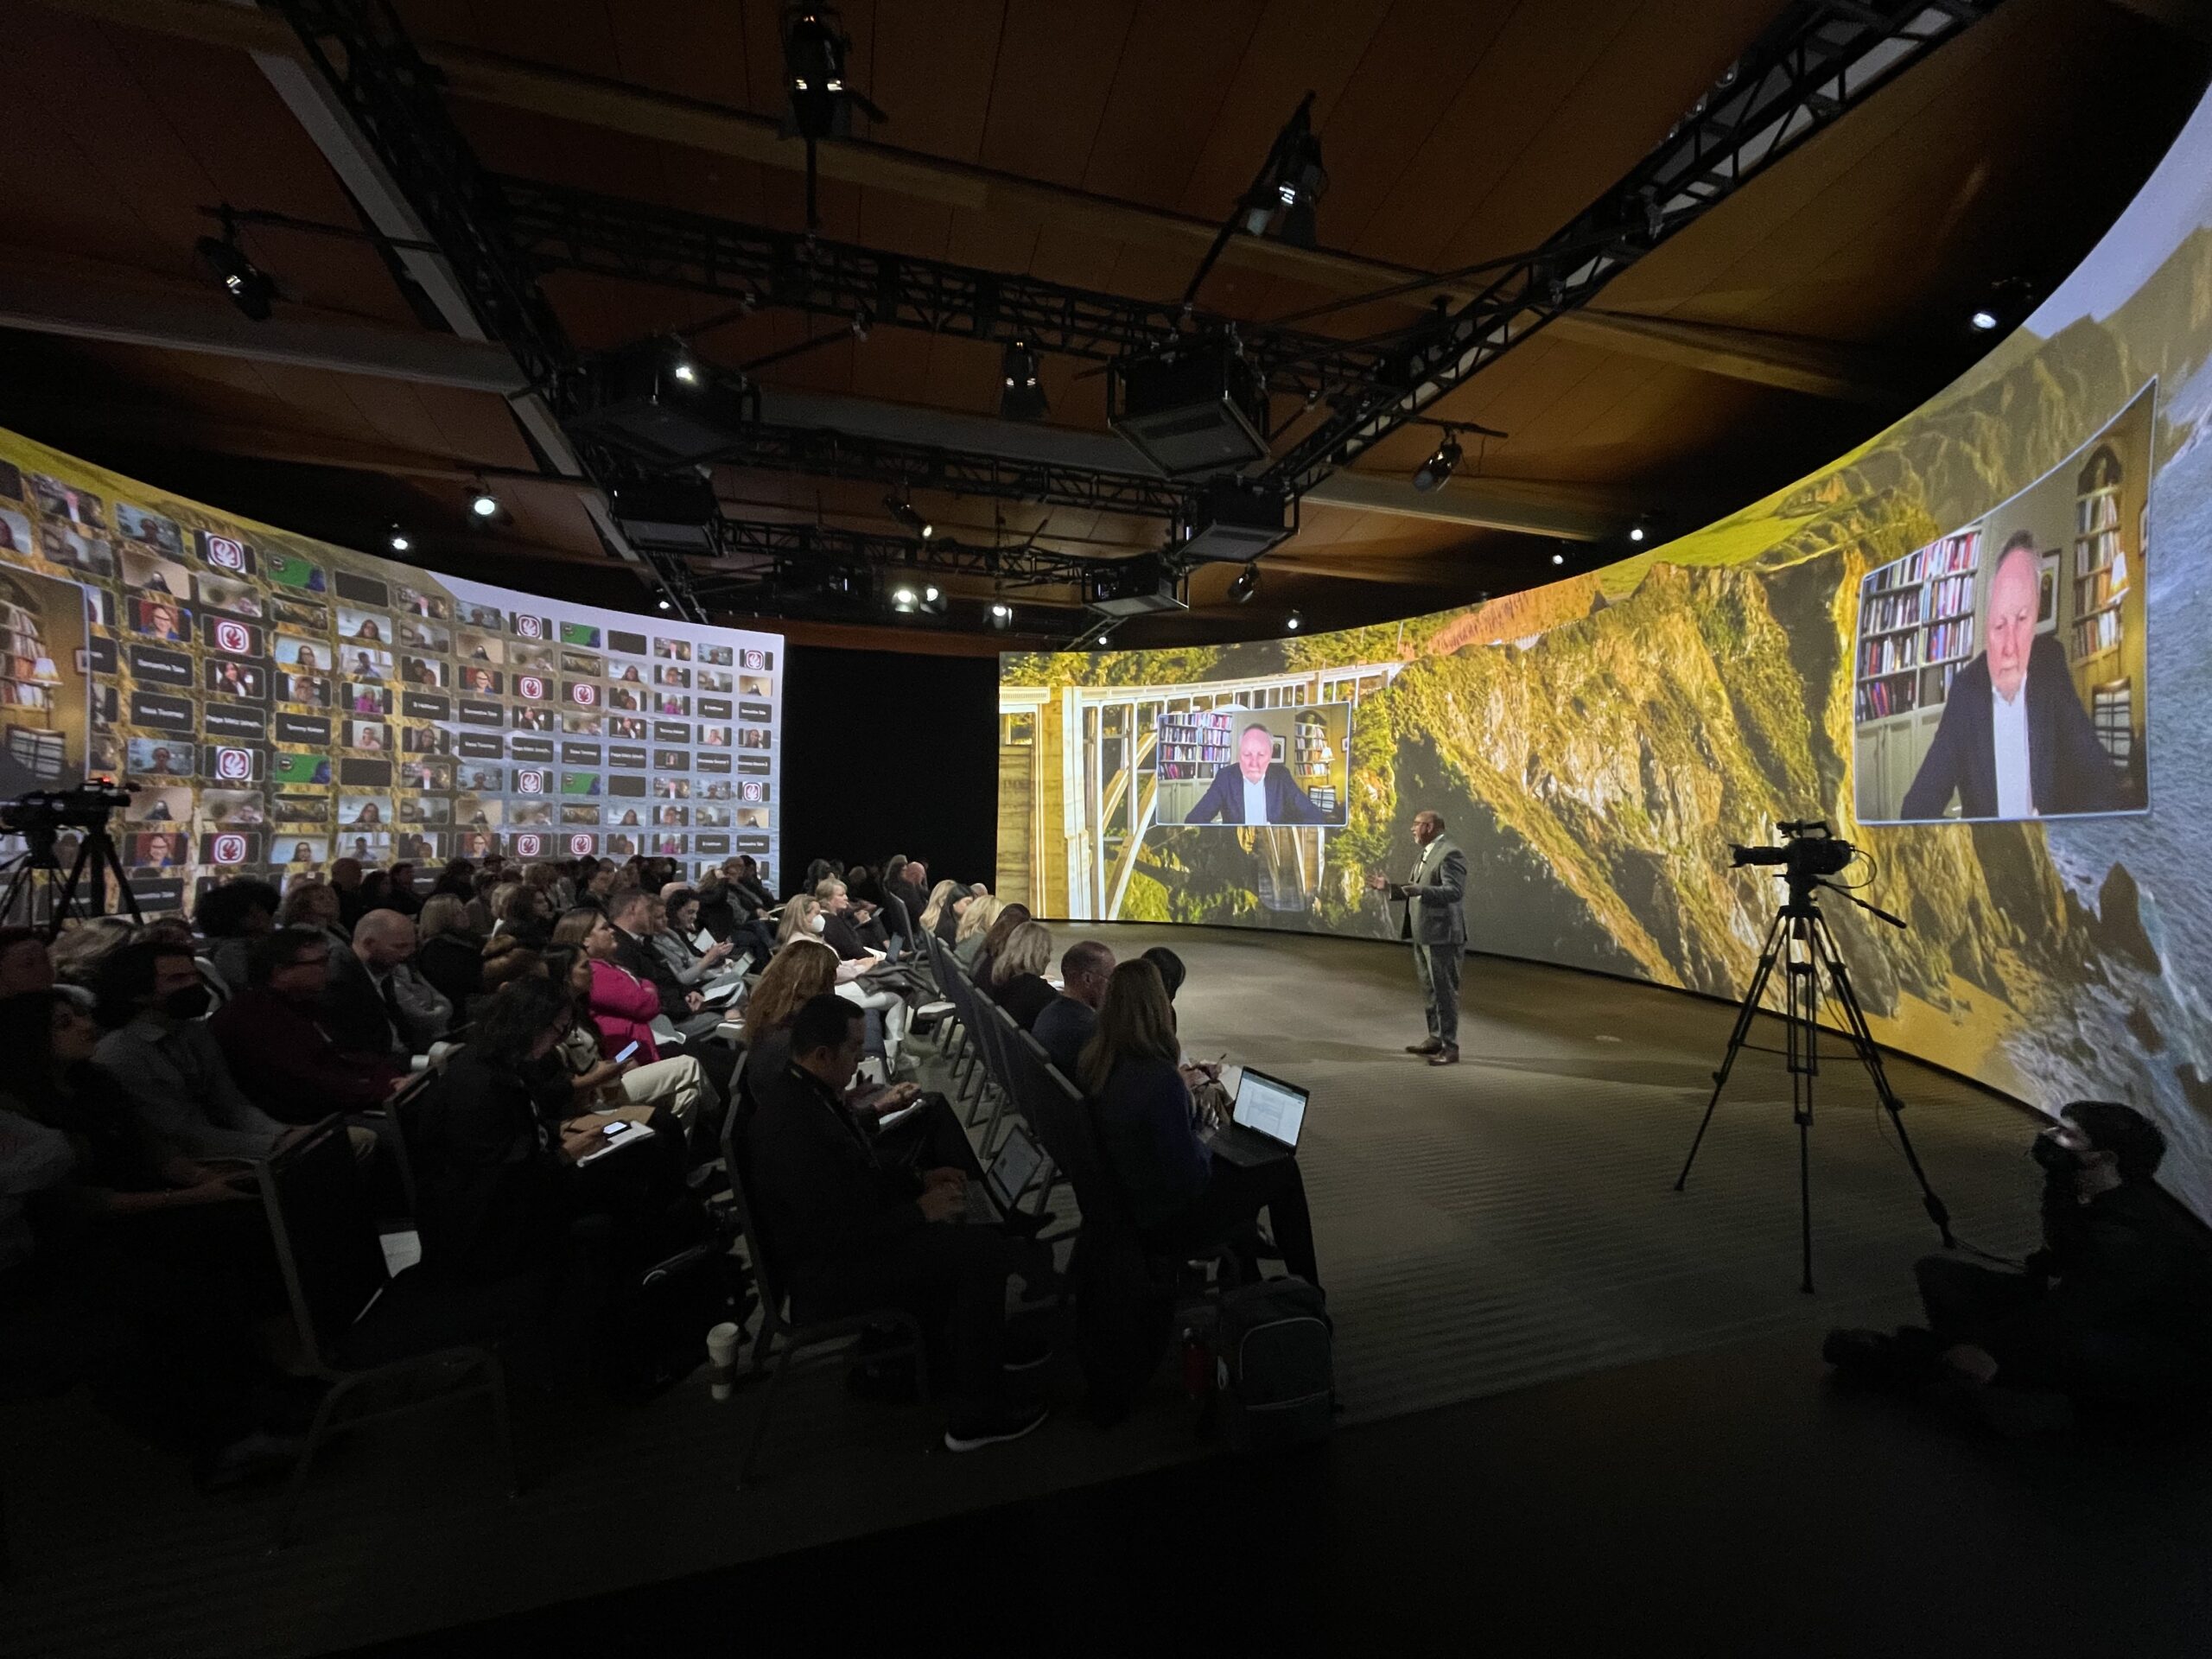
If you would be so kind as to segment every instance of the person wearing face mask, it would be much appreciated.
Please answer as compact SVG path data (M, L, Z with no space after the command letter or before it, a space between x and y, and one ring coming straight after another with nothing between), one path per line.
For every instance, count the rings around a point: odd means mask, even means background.
M96 1047L95 1062L114 1083L143 1128L192 1160L264 1159L296 1132L255 1105L234 1079L219 1046L203 1018L212 1001L188 944L143 938L122 947L102 963L98 984L99 1020L109 1028Z
M1983 1421L2005 1433L2033 1433L2069 1427L2076 1404L2135 1414L2202 1396L2212 1382L2212 1232L2153 1179L2167 1146L2163 1132L2139 1111L2113 1102L2072 1102L2033 1141L2031 1153L2043 1170L2042 1248L2012 1272L1944 1255L1923 1258L1915 1268L1929 1325L1897 1332L1831 1332L1823 1356L1840 1370L1887 1382L1938 1382L1961 1395Z

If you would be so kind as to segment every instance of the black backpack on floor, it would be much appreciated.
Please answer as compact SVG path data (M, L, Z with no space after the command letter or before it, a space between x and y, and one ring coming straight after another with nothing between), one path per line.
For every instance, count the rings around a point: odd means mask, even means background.
M1334 1419L1332 1327L1322 1291L1300 1278L1286 1277L1231 1287L1222 1295L1214 1339L1217 1403L1226 1443L1232 1451L1255 1452L1316 1443L1331 1435Z
M667 1390L706 1363L705 1339L710 1327L725 1320L744 1325L752 1302L744 1267L728 1254L728 1242L718 1236L657 1263L620 1289L608 1309L600 1346L601 1384L610 1399L621 1405L643 1405Z

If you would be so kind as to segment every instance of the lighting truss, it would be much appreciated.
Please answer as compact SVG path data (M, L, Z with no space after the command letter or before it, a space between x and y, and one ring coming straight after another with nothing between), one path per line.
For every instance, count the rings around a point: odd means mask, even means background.
M1408 422L1557 316L1580 307L1628 266L1808 141L1899 73L1997 9L1997 0L1798 0L1747 51L1643 161L1547 242L1505 269L1427 337L1408 342L1406 376L1398 385L1377 384L1338 406L1275 461L1268 480L1300 495Z
M910 571L921 575L963 576L986 580L1005 592L1065 588L1079 591L1084 576L1103 562L1022 544L1003 547L976 546L941 536L926 542L828 525L741 519L725 517L716 525L719 552L691 576L694 590L704 603L715 604L768 592L819 590L826 578L840 573Z

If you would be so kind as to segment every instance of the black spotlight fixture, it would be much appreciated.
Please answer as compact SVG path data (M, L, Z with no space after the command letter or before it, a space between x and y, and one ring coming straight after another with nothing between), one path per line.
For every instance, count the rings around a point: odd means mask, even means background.
M1231 582L1225 590L1225 597L1232 603L1240 605L1249 602L1258 591L1260 582L1258 568L1256 563L1247 565Z
M1328 187L1328 175L1322 163L1320 143L1310 125L1313 94L1310 92L1277 136L1259 178L1243 203L1243 227L1249 235L1272 235L1290 245L1310 249L1318 245L1317 203Z
M1285 627L1287 632L1295 632L1300 630L1303 625L1302 613L1296 609L1292 609L1285 619Z
M1003 630L1012 627L1014 614L1012 606L1004 601L995 599L988 607L988 625L993 628Z
M785 10L783 39L786 89L791 111L785 131L804 138L806 152L806 214L809 231L818 228L816 146L820 140L849 138L855 106L880 123L887 118L880 109L849 85L847 70L851 39L841 32L834 9L801 3Z
M922 540L931 539L934 535L934 525L911 502L905 491L884 496L883 504L887 512L895 523L910 534Z
M274 281L252 263L241 246L237 222L228 207L222 211L223 237L201 237L194 245L200 262L211 271L236 307L252 321L269 320L277 292Z
M1017 422L1040 421L1049 411L1049 404L1041 383L1038 356L1025 339L1009 340L1002 352L1000 418Z
M1429 493L1437 490L1454 474L1463 460L1463 452L1453 428L1446 427L1435 449L1414 473L1412 481L1416 491Z

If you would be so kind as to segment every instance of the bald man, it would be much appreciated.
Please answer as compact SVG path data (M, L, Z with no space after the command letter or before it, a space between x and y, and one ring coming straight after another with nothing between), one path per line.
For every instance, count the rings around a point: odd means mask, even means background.
M414 921L393 910L365 912L356 925L349 944L333 945L330 972L321 1009L321 1022L336 1050L367 1060L402 1060L424 1050L448 1029L452 1005L407 968L417 942Z
M1958 672L1948 692L1933 742L1904 799L1898 816L1908 821L1942 818L1955 797L1961 817L2011 819L2118 810L2123 804L2120 777L2075 689L2063 647L2055 634L2036 632L2042 574L2034 534L2023 529L2005 541L1986 594L1982 652Z

